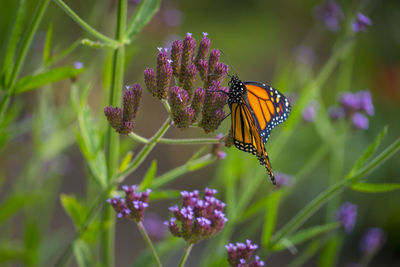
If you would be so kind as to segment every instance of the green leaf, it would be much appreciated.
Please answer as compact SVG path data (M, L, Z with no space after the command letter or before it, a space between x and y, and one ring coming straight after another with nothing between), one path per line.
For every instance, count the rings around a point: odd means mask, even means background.
M26 10L26 0L20 0L18 5L18 9L16 13L14 22L12 26L10 24L10 30L11 28L10 34L8 38L8 43L4 53L5 58L3 64L3 69L0 74L2 75L2 82L3 86L7 88L8 86L10 76L13 69L13 63L16 49L18 48L18 43L20 39L21 41L22 34L24 27L24 22Z
M282 250L287 248L291 249L290 248L307 241L317 236L328 232L338 228L340 227L340 223L339 222L335 222L333 223L329 223L324 225L320 225L305 229L299 231L293 235L287 238L282 239L271 248L275 251Z
M48 63L51 59L51 44L53 29L52 23L50 23L47 31L45 43L43 53L43 60L44 64Z
M75 226L75 228L79 230L82 226L85 221L88 212L87 208L76 199L75 196L62 194L60 198L61 198L61 203L64 209L69 216L72 220Z
M400 189L400 184L398 183L382 183L378 184L370 183L354 183L356 184L352 184L351 187L353 190L368 193L379 193L388 192Z
M127 30L125 36L131 40L135 37L137 33L141 31L144 26L151 20L154 15L159 9L160 4L161 0L142 0L137 9L134 15L130 20L128 24Z
M79 267L88 267L95 266L91 256L90 249L88 245L83 241L78 239L79 240L74 241L73 246L74 255Z
M0 204L0 223L1 223L7 219L11 218L12 216L23 208L30 205L34 204L38 199L38 196L33 194L23 194L25 195L17 194L13 194Z
M0 245L0 264L3 263L10 263L14 261L18 260L22 261L25 255L25 251L23 247L18 243L12 241L8 241L4 242L4 240Z
M107 184L107 168L104 151L102 149L100 133L92 119L89 108L85 105L82 110L79 112L78 117L79 132L77 131L76 133L78 144L83 154L87 161L90 170L96 182L104 189Z
M153 180L156 174L157 168L157 161L155 160L154 159L144 178L140 186L140 189L143 190L144 190L151 187L152 183Z
M68 66L66 67L60 67L50 70L33 75L29 75L22 78L17 82L14 94L18 94L33 90L45 85L48 84L63 80L64 79L71 78L75 77L84 71L84 68L80 69L77 69L73 67Z
M39 248L39 244L40 240L39 235L39 230L36 223L34 222L28 222L26 223L25 234L25 262L27 266L37 266L37 264L39 260L39 254L38 256Z
M388 127L386 126L385 126L375 139L367 148L364 152L358 159L353 166L348 175L347 178L348 179L354 175L370 158L372 155L376 150L380 144L384 136L386 135Z
M279 203L280 200L282 195L282 191L279 190L274 192L270 195L267 198L265 207L266 209L265 218L262 237L262 243L264 247L268 248L275 228L278 211Z
M324 246L321 252L319 260L319 266L322 267L332 267L337 266L337 261L339 254L342 242L343 242L343 236L344 235L341 234L337 235L332 235L328 241Z

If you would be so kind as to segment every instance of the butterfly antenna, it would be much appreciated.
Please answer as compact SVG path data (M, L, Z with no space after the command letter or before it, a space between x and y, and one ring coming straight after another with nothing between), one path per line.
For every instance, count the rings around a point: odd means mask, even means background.
M235 72L237 76L237 72L236 69L235 69L226 55L223 51L223 50L220 49L221 52L228 62L229 63L229 67L230 65ZM233 75L229 74L227 66L226 67L226 73L228 76L228 77L232 78L232 76Z

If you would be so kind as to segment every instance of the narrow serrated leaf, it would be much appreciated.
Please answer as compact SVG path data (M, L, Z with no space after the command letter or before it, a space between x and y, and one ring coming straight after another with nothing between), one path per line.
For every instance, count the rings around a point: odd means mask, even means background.
M128 25L126 33L126 37L131 39L131 40L135 37L137 33L141 31L144 26L151 20L154 15L159 9L160 4L161 0L142 0L139 5L135 13L128 23Z
M275 191L267 198L265 208L266 209L265 216L263 231L262 238L262 243L264 247L268 248L275 228L278 211L279 201L281 197L282 193L281 191Z
M83 224L86 218L87 214L87 208L76 199L75 196L62 194L60 198L61 199L61 203L64 209L69 216L72 220L75 226L75 228L79 230Z
M357 160L350 171L347 177L347 179L348 179L354 175L370 158L374 152L375 152L385 135L386 135L388 127L386 126L385 126L372 143L365 149L363 153Z
M356 183L351 185L352 190L368 193L381 193L393 191L398 190L400 189L400 184L398 183Z
M143 190L144 190L151 187L152 183L153 180L156 174L157 168L157 161L155 160L154 159L150 167L146 173L146 174L140 186L140 189Z
M51 57L51 44L53 29L52 23L50 23L47 31L45 43L43 53L43 63L46 64L50 61Z
M72 78L77 76L84 71L84 68L78 69L68 66L66 67L60 67L33 75L30 75L23 77L17 82L14 93L18 94L33 90L45 85L48 84L63 80L68 78Z
M272 247L272 250L276 251L285 249L289 247L290 246L294 246L300 244L313 238L317 236L325 233L331 231L340 227L340 223L339 222L335 222L333 223L327 223L329 224L315 226L305 229L299 231L290 237L284 238Z

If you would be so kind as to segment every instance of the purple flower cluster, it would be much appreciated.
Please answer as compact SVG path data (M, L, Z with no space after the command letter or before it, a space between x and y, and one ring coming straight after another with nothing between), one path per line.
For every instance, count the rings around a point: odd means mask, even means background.
M360 247L361 251L370 254L372 254L378 251L383 245L386 239L386 233L380 228L370 228L365 234L362 238L360 242Z
M352 231L354 227L356 221L357 213L357 205L353 204L349 202L347 202L343 204L342 205L336 214L336 218L340 221L344 228L346 233L348 233Z
M314 121L316 114L317 116L318 107L319 109L319 104L317 100L312 100L306 107L303 111L302 113L302 117L305 122L310 122Z
M110 124L118 133L123 134L129 134L133 129L134 123L133 125L133 120L136 116L142 94L142 89L139 84L135 84L131 87L126 85L126 90L123 96L123 106L122 110L118 107L113 107L109 106L104 108L104 112L106 117Z
M369 17L359 12L357 15L357 16L352 22L351 26L353 31L356 33L364 31L367 31L368 27L372 25L372 22Z
M125 193L125 198L117 197L111 198L106 201L111 204L117 213L118 219L123 217L128 218L137 222L142 221L144 216L145 211L148 206L149 195L151 191L150 188L143 192L137 192L135 184L129 187L125 185L121 187Z
M276 185L278 188L292 185L294 183L293 179L294 180L292 176L283 173L277 172L275 172L275 177Z
M254 252L258 247L258 245L254 244L252 244L250 240L246 240L246 244L242 243L236 243L236 245L235 245L231 243L225 246L227 250L228 256L228 261L230 265L230 266L239 267L255 267L264 266L264 262L257 256L255 256L255 258L251 263L250 260Z
M171 47L170 60L167 55L168 50L159 48L159 53L157 59L157 68L156 73L152 68L147 68L144 73L144 77L146 86L153 96L163 99L167 99L171 107L172 118L175 124L179 128L186 128L201 118L200 125L207 133L215 130L225 115L223 108L227 100L226 96L222 91L227 92L229 89L221 87L221 82L226 75L227 67L224 63L220 63L220 51L214 48L209 54L211 43L205 32L200 42L196 54L196 42L191 33L187 33L186 37L182 40L174 40ZM203 88L196 88L197 72L203 83ZM171 81L176 82L173 85Z
M338 31L340 28L340 21L343 20L344 16L343 12L341 8L337 2L333 0L329 0L316 7L315 11L317 18L321 20L329 31Z
M203 239L207 239L213 236L222 230L227 220L223 211L225 204L213 196L218 192L214 189L210 189L206 188L203 198L199 198L199 191L196 190L192 192L183 191L181 194L183 199L183 203L181 209L177 205L170 207L170 211L175 215L170 220L165 222L165 225L168 226L169 231L175 236L183 238L190 243L193 244Z
M371 93L368 91L359 91L354 93L348 92L341 94L339 100L340 106L338 107L336 106L330 107L328 111L330 116L333 120L341 119L346 117L351 121L355 128L364 130L368 128L369 123L367 115L371 116L374 115L374 107L372 101Z

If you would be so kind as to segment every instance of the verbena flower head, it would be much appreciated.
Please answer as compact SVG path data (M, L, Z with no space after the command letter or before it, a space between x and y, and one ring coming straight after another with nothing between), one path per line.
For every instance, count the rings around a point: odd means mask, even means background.
M356 33L369 30L368 29L368 27L372 25L372 22L369 17L359 12L358 12L357 16L352 22L351 26L353 31Z
M226 153L223 151L222 150L222 143L224 139L224 137L222 133L221 133L216 136L216 139L220 141L219 143L215 144L213 144L212 149L212 153L219 159L224 159L226 157Z
M319 103L315 100L312 100L306 107L303 111L302 113L302 117L304 121L309 122L315 121L314 120L316 115L319 107Z
M206 133L214 131L219 125L221 121L225 116L223 109L227 99L225 94L220 91L228 92L228 88L221 88L221 81L225 78L228 67L225 64L220 62L220 53L218 49L213 49L208 56L211 47L211 43L207 33L203 33L203 36L200 42L196 54L196 42L191 33L188 33L183 40L176 40L172 42L169 60L168 53L165 49L159 48L159 53L157 57L157 70L155 71L151 68L147 68L144 73L144 79L147 88L152 95L160 99L167 99L171 107L172 119L177 127L183 129L200 120L199 126L203 128ZM201 80L202 84L200 88L196 84ZM218 91L211 94L208 92L216 90ZM216 103L214 107L210 106ZM186 91L187 96L183 91ZM200 79L197 78L199 74Z
M148 234L152 237L156 239L160 240L164 238L166 233L166 230L160 217L156 213L148 212L150 213L146 213L143 220L143 224Z
M370 254L377 252L383 245L386 239L386 233L380 228L371 228L367 230L367 231L360 241L360 247L361 251Z
M347 202L343 204L342 205L336 214L336 218L340 221L345 230L346 234L352 231L354 227L356 221L357 213L357 205L353 204L349 202Z
M258 247L258 245L254 244L252 244L250 240L246 240L246 243L236 243L236 245L235 245L231 243L225 246L226 249L228 254L228 261L230 265L231 266L238 267L236 266L251 267L264 266L264 262L257 256L255 256L253 261L251 261L251 258L254 252Z
M354 93L350 92L341 93L339 97L339 101L340 107L335 106L329 107L328 113L332 120L336 120L340 119L345 118L349 119L355 128L363 130L368 129L369 123L367 115L372 116L375 112L374 107L372 101L371 93L366 90L364 91L359 91Z
M291 176L284 173L276 172L275 173L275 177L276 185L278 188L281 187L289 186L293 184L294 182L294 178Z
M104 112L106 117L110 124L118 133L123 134L129 134L133 129L134 125L133 120L136 116L139 106L142 94L142 89L139 84L135 84L131 87L126 85L126 89L123 95L123 106L122 110L118 107L113 107L109 106L104 108Z
M182 203L181 208L177 205L170 207L170 211L173 213L173 217L165 223L171 233L175 236L184 238L189 243L193 244L201 240L210 238L222 230L227 220L223 211L225 204L213 196L218 192L214 189L210 189L206 188L204 195L201 199L197 190L192 192L184 191L181 192L182 198Z
M324 22L324 23L326 27L329 31L338 31L340 28L340 21L343 20L344 16L343 12L341 8L337 2L333 0L327 0L315 9L317 18Z
M135 185L129 186L124 185L122 188L125 194L124 198L119 197L115 197L106 201L111 204L117 213L118 218L123 218L121 217L127 218L133 220L137 222L142 221L144 216L145 211L148 206L149 195L151 191L150 188L143 192L138 192Z

